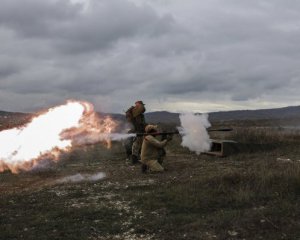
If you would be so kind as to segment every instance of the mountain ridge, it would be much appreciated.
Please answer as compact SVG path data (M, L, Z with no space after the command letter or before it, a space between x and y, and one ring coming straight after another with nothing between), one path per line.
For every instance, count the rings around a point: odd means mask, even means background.
M225 111L211 112L207 113L209 117L209 121L223 121L246 120L265 120L275 119L279 120L288 119L300 119L300 106L287 106L289 107L275 108L266 109L246 110L239 110ZM180 113L165 111L156 111L154 112L146 112L145 115L146 121L150 123L179 123L179 117ZM0 117L8 117L19 116L32 115L32 113L13 112L3 111L0 110ZM125 121L125 115L117 113L99 113L99 115L104 116L109 116L120 121Z
M273 119L277 120L292 119L300 119L300 106L287 106L289 107L275 108L266 109L246 110L241 110L223 111L213 112L207 113L209 117L209 121L223 121L246 120L269 120ZM167 111L156 111L154 112L146 112L145 115L146 121L150 123L165 123L169 122L179 124L179 117L180 113L176 113ZM106 114L111 116L120 120L123 119L125 120L125 116L122 114Z

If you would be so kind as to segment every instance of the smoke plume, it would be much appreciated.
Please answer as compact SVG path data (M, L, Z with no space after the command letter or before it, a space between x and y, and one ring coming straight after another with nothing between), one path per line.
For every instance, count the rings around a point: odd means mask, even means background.
M196 115L192 113L184 113L186 114L181 114L180 117L181 127L178 127L179 133L180 133L182 137L182 141L181 146L189 148L189 150L193 151L199 154L203 152L209 151L211 147L211 141L207 132L206 128L210 127L211 125L208 120L208 115L206 114Z
M86 174L80 174L80 173L73 175L62 178L58 180L57 179L57 183L70 183L87 182L91 182L100 180L105 178L106 176L106 174L102 172L97 173L92 175Z

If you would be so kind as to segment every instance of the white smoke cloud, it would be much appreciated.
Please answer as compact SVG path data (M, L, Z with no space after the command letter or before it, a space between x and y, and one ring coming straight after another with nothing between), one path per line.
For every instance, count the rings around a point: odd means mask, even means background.
M69 137L72 141L72 144L78 146L86 145L90 145L102 142L109 142L108 146L112 145L109 143L112 141L121 141L126 139L130 137L134 137L136 136L135 134L119 133L101 133L89 132L84 134L75 136L76 135Z
M189 148L189 150L193 151L199 154L203 152L209 151L211 147L211 141L207 131L206 128L210 127L211 125L208 120L208 115L206 114L196 115L192 113L184 113L186 114L181 114L180 117L181 127L178 127L179 133L180 133L182 137L182 141L181 146Z
M77 174L65 177L58 180L57 179L57 183L75 183L87 181L97 181L105 178L106 176L107 175L103 172L100 172L92 175L86 174L83 175L79 173Z

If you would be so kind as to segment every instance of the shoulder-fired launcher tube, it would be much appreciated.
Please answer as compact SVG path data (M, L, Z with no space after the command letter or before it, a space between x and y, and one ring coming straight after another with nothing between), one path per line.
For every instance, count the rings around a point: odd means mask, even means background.
M163 135L168 135L179 134L179 131L177 130L173 131L165 132L160 132L144 133L136 133L136 136L140 136L153 135L158 135L156 136ZM208 132L214 132L218 131L225 132L234 130L231 128L219 128L217 129L207 129Z
M207 129L208 132L218 131L227 132L227 131L231 131L234 129L230 128L218 128L216 129Z

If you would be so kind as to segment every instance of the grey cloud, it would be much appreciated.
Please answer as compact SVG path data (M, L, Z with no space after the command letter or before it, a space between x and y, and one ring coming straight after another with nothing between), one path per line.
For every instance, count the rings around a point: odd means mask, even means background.
M112 94L117 87L115 82L113 82L110 78L109 82L107 79L96 78L93 76L91 77L87 75L86 74L84 82L77 79L74 79L70 81L63 84L60 84L60 89L62 89L68 92L72 92L74 94L99 95L107 95Z
M0 79L3 79L11 75L18 73L19 71L18 67L12 64L0 64Z
M91 7L85 12L79 4L72 4L68 1L51 1L25 0L21 3L17 0L4 0L0 9L0 22L1 26L14 30L16 33L28 38L45 38L52 39L53 45L57 47L59 51L67 53L85 53L89 51L94 51L99 49L103 49L115 43L121 39L128 38L138 35L146 35L150 37L165 34L172 26L173 21L170 15L160 17L154 10L147 6L139 7L127 1L117 0L91 1Z
M30 38L35 37L46 37L50 35L55 27L55 24L59 25L61 21L62 22L67 21L71 21L75 16L79 14L80 9L78 5L73 5L68 1L49 1L27 0L20 1L16 0L1 0L0 17L0 26L13 29L18 34L20 34Z
M26 78L25 73L21 78L19 77L15 77L6 81L2 82L0 85L2 90L19 94L29 95L34 94L47 94L47 93L55 91L55 92L59 92L59 87L58 89L56 85L54 80L53 82L52 80L49 76L45 77L41 75L37 77L32 74L31 78L30 79Z
M34 101L41 101L35 107L50 104L58 103L66 98L79 98L97 102L97 107L101 109L101 101L118 113L137 98L148 100L147 108L151 111L151 104L164 108L164 104L156 104L162 98L185 102L210 101L226 101L240 104L259 99L295 103L296 98L291 96L300 87L299 76L300 20L299 16L300 4L293 1L267 0L258 1L220 0L203 1L189 0L156 1L110 0L91 0L90 8L84 9L82 5L60 0L25 0L21 2L16 0L3 0L0 10L0 87L2 91L15 95L17 99L24 99L23 104L15 103L18 109L29 109ZM14 105L2 96L0 108Z
M126 1L116 0L109 1L95 2L89 15L83 15L70 24L68 24L60 29L58 34L62 37L56 42L59 49L70 53L75 52L85 52L110 47L114 44L123 39L129 39L137 35L146 35L150 37L166 33L172 26L172 18L166 16L160 17L150 8L143 7L138 7Z

